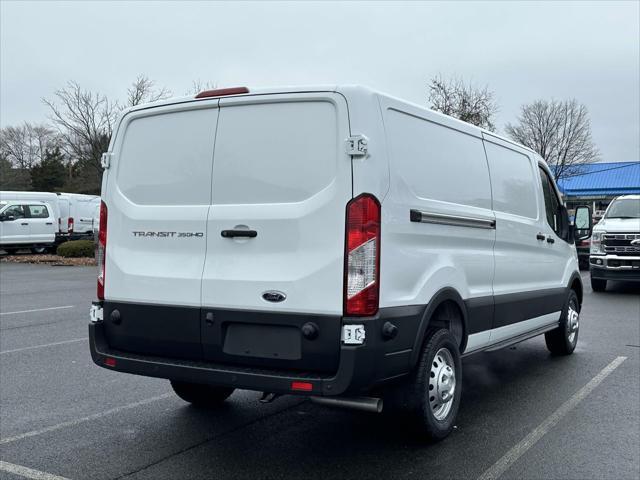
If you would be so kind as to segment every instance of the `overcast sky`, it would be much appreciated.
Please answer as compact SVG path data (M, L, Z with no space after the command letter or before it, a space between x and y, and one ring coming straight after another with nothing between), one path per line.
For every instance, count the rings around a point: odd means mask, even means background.
M419 103L426 104L428 79L437 74L459 75L480 85L488 84L496 93L500 109L497 125L500 131L517 116L520 105L541 98L575 98L587 105L591 115L593 135L605 161L640 160L640 51L640 1L614 2L527 3L523 2L381 3L280 2L274 3L140 2L17 2L1 0L0 125L5 126L27 121L45 121L48 113L41 101L70 80L115 99L124 97L128 84L139 74L145 74L177 95L185 94L195 79L215 82L220 86L358 83Z

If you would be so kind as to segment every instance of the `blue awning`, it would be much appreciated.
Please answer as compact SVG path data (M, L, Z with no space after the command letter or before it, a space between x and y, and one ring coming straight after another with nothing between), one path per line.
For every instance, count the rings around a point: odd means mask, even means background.
M560 180L557 185L566 197L614 196L628 194L640 194L640 161L634 162L596 163L580 166L574 175Z

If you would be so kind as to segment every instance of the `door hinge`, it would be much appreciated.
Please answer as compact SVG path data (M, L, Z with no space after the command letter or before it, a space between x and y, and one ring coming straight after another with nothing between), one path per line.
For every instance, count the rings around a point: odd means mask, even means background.
M363 135L354 135L346 138L346 148L347 154L353 157L366 157L368 154L368 138Z
M111 159L112 153L108 152L104 153L103 153L101 157L101 165L104 169L108 169L110 165L110 161Z

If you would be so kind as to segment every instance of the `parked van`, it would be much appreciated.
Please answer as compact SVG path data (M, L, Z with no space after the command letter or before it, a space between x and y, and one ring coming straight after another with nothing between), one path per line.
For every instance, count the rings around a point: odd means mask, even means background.
M54 246L56 235L56 221L51 204L34 200L0 200L0 250L4 250L9 255L21 249L29 249L34 253L43 253Z
M222 89L127 110L120 118L108 152L104 155L99 244L98 301L91 306L90 347L94 363L112 370L169 379L178 396L196 405L215 405L224 401L236 388L263 391L265 402L280 394L306 395L321 403L380 411L386 398L412 413L427 438L442 439L453 429L462 389L461 356L495 350L544 333L548 350L559 355L571 354L577 344L583 291L574 242L574 229L546 163L532 151L487 131L410 103L359 86L273 89ZM591 226L589 208L579 207L575 218L590 219L580 229L588 237Z
M68 235L70 240L92 238L93 234L93 226L99 218L94 215L99 211L100 197L98 196L70 193L58 193L58 199L61 216L61 232Z

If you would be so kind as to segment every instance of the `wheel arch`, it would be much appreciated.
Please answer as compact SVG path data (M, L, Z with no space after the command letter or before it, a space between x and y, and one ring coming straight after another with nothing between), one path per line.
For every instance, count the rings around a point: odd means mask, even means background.
M440 308L448 304L453 304L459 310L462 329L462 337L460 343L460 352L464 351L467 341L467 310L461 295L453 287L445 287L436 292L427 305L420 321L413 347L410 362L410 367L413 368L418 362L422 348L426 339L426 334L436 314Z
M581 276L578 272L574 272L570 278L567 287L568 290L573 290L576 292L580 306L582 306L583 298L583 284Z

